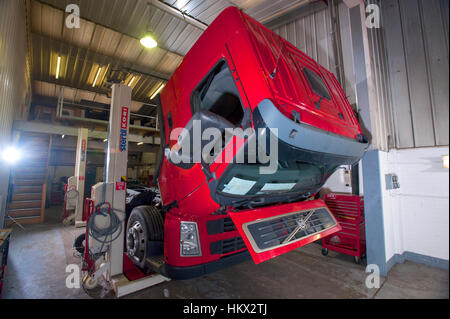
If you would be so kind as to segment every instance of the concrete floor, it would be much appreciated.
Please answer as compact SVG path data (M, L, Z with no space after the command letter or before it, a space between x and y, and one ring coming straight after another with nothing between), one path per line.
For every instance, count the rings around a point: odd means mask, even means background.
M135 293L124 298L247 298L255 299L270 298L292 299L301 298L449 298L449 271L429 267L424 265L410 262L395 265L386 278L381 278L381 285L379 289L368 289L365 285L366 274L364 265L355 265L351 257L331 252L327 257L321 256L321 245L311 244L255 266L252 260L206 276L189 280L167 282ZM5 285L4 298L115 298L107 284L87 294L83 289L66 289L66 264L79 264L80 259L73 256L72 244L75 236L83 230L72 227L65 228L60 224L61 207L52 207L46 211L46 223L42 225L25 226L25 230L16 227L12 235Z

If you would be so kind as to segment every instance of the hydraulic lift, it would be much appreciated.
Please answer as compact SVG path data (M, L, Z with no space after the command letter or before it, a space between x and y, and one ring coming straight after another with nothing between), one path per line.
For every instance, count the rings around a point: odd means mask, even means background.
M84 128L78 128L78 136L76 154L76 159L74 176L70 177L66 186L64 200L64 217L63 224L68 225L75 221L75 227L83 227L87 224L82 219L84 199L85 178L87 154L88 129ZM72 214L67 213L73 210Z
M125 295L165 281L171 280L159 274L143 274L128 259L124 251L125 216L126 185L128 150L129 119L132 89L128 85L118 84L112 84L112 96L108 135L108 143L105 164L104 182L98 183L92 187L91 198L88 202L85 219L87 223L86 232L86 244L83 269L86 273L83 279L83 283L88 289L96 286L101 275L112 284L117 297Z

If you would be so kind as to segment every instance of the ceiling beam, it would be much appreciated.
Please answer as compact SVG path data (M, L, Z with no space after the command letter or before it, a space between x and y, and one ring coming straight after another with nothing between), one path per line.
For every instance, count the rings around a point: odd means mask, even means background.
M56 125L52 123L45 123L33 121L14 121L13 126L13 130L27 132L35 132L55 135L78 136L78 127L68 126ZM128 141L137 143L142 142L145 144L160 144L160 138L155 136L151 136L145 137L140 135L134 134L128 134ZM107 138L107 132L103 131L89 130L88 137L91 139L103 139Z
M189 24L203 31L207 29L208 25L200 20L182 11L177 8L166 3L158 0L148 0L148 4L157 8L179 19L184 21Z
M64 106L70 106L79 108L84 109L97 109L98 111L102 111L109 112L110 108L110 104L100 103L102 102L88 101L89 105L85 103L86 104L80 104L83 102L74 102L70 100L64 100ZM38 105L50 107L57 108L58 101L58 97L52 96L47 96L35 94L33 97L33 104ZM130 115L139 117L143 118L147 117L148 118L155 118L144 114L140 114L135 112L131 112ZM146 103L142 105L148 105L148 106L156 108L158 105ZM66 87L65 88L72 89L74 88Z
M64 139L58 138L52 140L52 149L58 149L71 151L75 151L77 146L77 141L76 137L70 137L66 136ZM129 143L129 152L156 152L160 149L158 145L150 145L148 144L138 145L134 143ZM99 140L88 139L87 146L87 150L97 150L103 152L105 151L106 143Z
M167 81L169 80L171 75L158 72L149 69L148 67L140 65L135 65L133 62L121 60L111 56L99 53L87 48L78 47L65 41L55 39L32 31L32 41L34 45L38 41L47 42L51 47L60 48L68 55L75 59L79 59L81 61L88 60L92 62L103 64L114 64L120 66L121 69L162 80ZM76 50L81 50L80 54L75 54Z
M122 31L105 24L98 20L93 20L83 17L82 12L80 14L80 19L81 19L94 24L111 30L118 33L125 35L129 37L137 40L140 41L140 38L136 37L137 36ZM65 18L67 14L64 9L61 8L65 6L65 2L61 2L61 7L56 6L52 4L43 1L37 0L32 0L34 1L41 4L63 12L64 18ZM169 50L168 48L158 43L158 47L163 50L171 53L172 54L182 57L185 57L177 52Z

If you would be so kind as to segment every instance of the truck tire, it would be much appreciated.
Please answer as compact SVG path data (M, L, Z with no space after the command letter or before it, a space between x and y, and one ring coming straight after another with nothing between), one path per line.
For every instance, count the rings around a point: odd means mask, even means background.
M74 241L73 247L77 252L80 256L83 256L85 248L85 233L80 233L82 234L78 235Z
M126 248L127 254L134 264L145 271L147 270L146 261L148 256L147 243L150 241L158 241L163 242L164 238L164 221L162 215L156 207L152 206L138 206L133 209L127 222L126 235Z

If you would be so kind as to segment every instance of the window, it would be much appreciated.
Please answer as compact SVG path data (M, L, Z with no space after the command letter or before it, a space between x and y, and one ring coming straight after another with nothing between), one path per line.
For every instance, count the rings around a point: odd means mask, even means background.
M310 85L310 86L314 93L323 98L327 100L331 100L332 99L330 94L323 80L318 74L307 68L304 68L303 71Z
M278 194L289 194L296 193L303 194L316 192L323 184L328 177L337 167L335 164L325 164L292 161L288 162L279 162L277 171L274 174L262 175L258 172L261 164L233 164L228 172L221 179L218 189L221 192L230 195L252 196Z
M215 66L197 88L193 91L191 99L192 110L193 114L200 110L207 110L223 117L238 127L241 124L244 113L239 94L235 81L229 68L225 61L222 60Z

